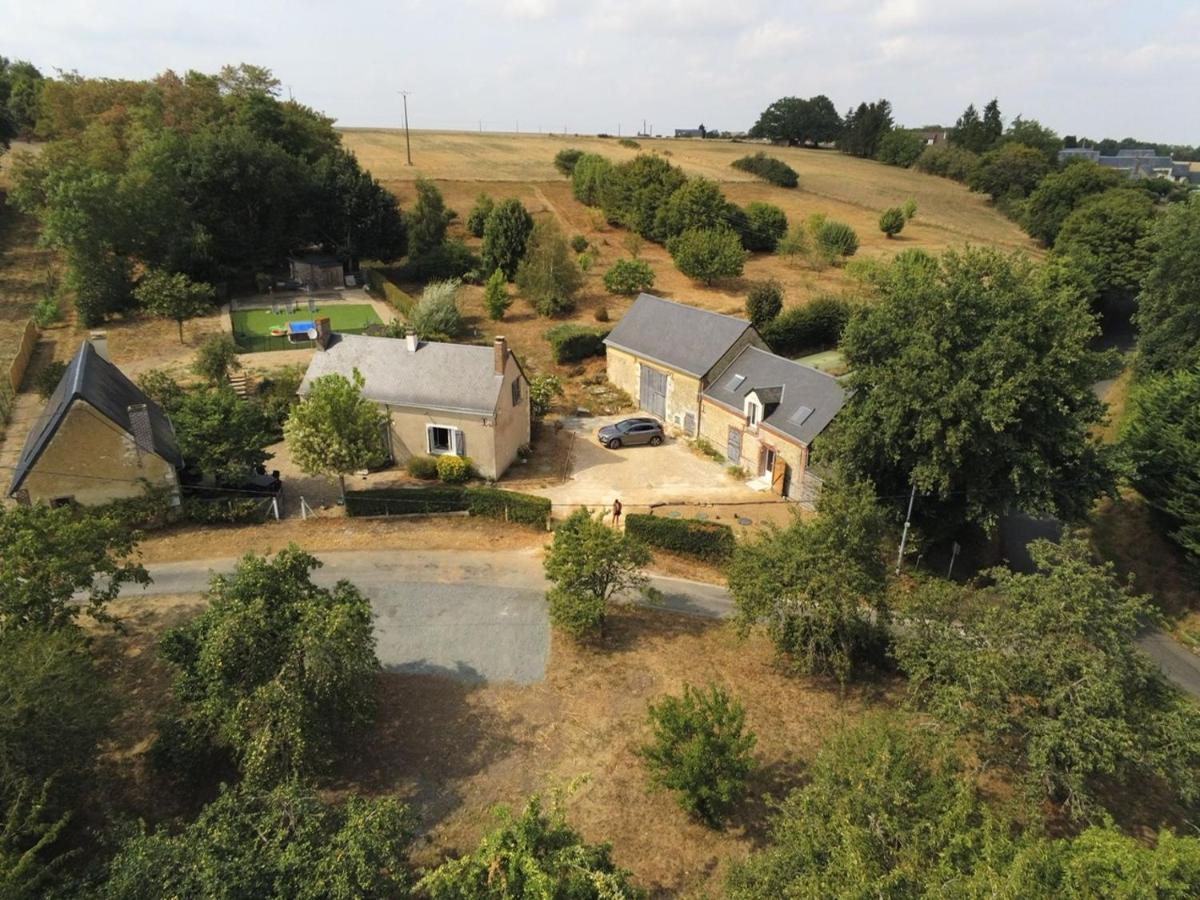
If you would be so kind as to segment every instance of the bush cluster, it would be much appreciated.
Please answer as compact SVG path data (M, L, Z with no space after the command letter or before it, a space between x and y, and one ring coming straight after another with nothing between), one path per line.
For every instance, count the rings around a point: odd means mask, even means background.
M779 315L782 310L784 294L782 286L777 279L769 279L765 281L754 282L748 294L746 304L746 311L751 322L756 328L761 330Z
M467 489L465 497L470 515L492 518L545 529L551 512L551 502L549 498L489 487L474 487Z
M837 296L821 295L804 305L789 308L762 329L762 336L775 353L789 357L799 355L804 352L833 347L838 343L852 313L852 304Z
M746 172L780 187L793 188L798 185L798 174L787 164L760 151L755 154L746 156L732 162L731 166L741 171Z
M438 477L437 458L429 455L412 456L406 461L405 466L407 473L412 477L424 480L434 480Z
M560 364L579 361L591 357L605 355L604 339L608 336L608 329L600 330L572 324L562 324L548 330L545 334L546 340L550 343L553 359Z
M583 151L575 148L567 148L559 151L555 156L554 161L555 168L563 175L569 178L573 175L576 165L580 158L585 155Z
M819 223L815 229L814 235L817 245L827 254L832 257L848 257L854 255L858 249L859 243L857 235L851 226L840 221L825 219Z
M745 264L746 254L739 236L733 231L726 228L692 229L670 239L666 246L677 268L689 277L710 285L719 280L741 275Z
M487 221L495 207L495 200L486 193L480 193L477 198L468 216L466 224L467 231L475 237L483 238Z
M416 257L411 257L394 272L396 280L406 283L415 283L441 279L456 279L463 278L480 269L480 259L461 240L450 239Z
M627 514L626 519L626 534L652 546L674 552L722 562L730 558L735 547L734 533L729 526L720 523L688 519L675 519L645 514Z
M788 231L788 223L784 210L773 204L757 201L749 203L739 218L739 232L744 248L752 252L774 252Z
M224 524L266 521L268 505L263 499L234 498L230 499L206 499L188 498L183 501L182 508L183 517L188 521L200 524Z
M916 160L914 167L921 171L966 183L971 181L980 165L980 156L970 150L951 144L941 144L927 147Z
M613 294L632 295L649 290L654 284L654 273L651 267L646 261L638 259L619 259L605 272L603 279L606 290Z
M471 462L469 458L447 454L438 457L436 466L439 479L446 484L463 484L471 477Z

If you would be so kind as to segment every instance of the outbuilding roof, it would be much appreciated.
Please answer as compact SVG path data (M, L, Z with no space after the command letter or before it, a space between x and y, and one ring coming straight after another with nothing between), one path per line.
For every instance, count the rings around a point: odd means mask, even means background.
M708 374L726 352L753 326L745 320L704 310L643 293L617 323L605 340L608 345L699 378Z
M176 467L180 467L183 461L174 432L166 413L112 363L102 357L89 342L85 341L71 361L39 418L31 430L16 465L13 479L9 489L10 495L16 492L54 436L75 400L83 400L128 434L134 435L129 412L129 407L145 404L150 424L150 436L153 452ZM79 447L81 469L86 469L88 447Z
M753 347L747 347L741 351L719 377L703 391L704 396L741 411L747 396L755 392L760 401L767 405L762 423L807 445L823 431L845 403L847 394L837 379L810 367Z
M307 394L314 380L325 375L340 374L350 380L356 368L364 379L363 395L372 401L399 406L487 414L495 413L504 378L495 372L495 351L493 347L449 343L418 341L415 350L409 351L405 339L334 333L326 349L315 353L299 389L301 395Z

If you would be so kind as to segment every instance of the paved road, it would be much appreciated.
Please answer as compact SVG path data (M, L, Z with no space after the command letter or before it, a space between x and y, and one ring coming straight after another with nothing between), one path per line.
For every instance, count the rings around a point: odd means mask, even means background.
M542 570L540 548L526 551L358 551L320 553L324 566L314 574L314 581L327 586L343 578L353 582L370 598L377 617L378 653L385 667L395 671L443 672L467 680L535 682L544 676L551 640L543 597L547 586ZM233 557L148 565L154 583L147 589L128 585L122 596L204 592L211 574L231 571L237 561ZM653 577L650 584L662 592L662 609L709 618L726 618L732 613L732 599L723 587L675 578ZM1139 637L1139 645L1182 690L1200 699L1200 658L1162 632L1152 628Z
M546 587L539 550L519 552L461 551L361 551L320 553L324 566L314 573L314 581L327 587L343 578L353 582L370 598L376 617L379 658L392 671L445 673L469 681L495 681L536 682L544 676L551 642L544 600ZM148 565L154 583L147 589L127 585L122 596L195 593L204 591L212 574L230 572L237 562L233 557ZM715 618L727 616L732 604L722 587L669 578L652 578L652 583L663 595L663 607L682 613Z

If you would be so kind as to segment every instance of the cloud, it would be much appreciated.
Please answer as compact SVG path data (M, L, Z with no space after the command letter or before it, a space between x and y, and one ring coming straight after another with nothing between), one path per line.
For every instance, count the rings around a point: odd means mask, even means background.
M731 2L727 0L597 0L586 20L591 28L603 31L631 32L638 31L660 35L692 35L705 32L723 31L748 25L757 19L759 4L754 0Z
M503 0L499 5L502 13L509 18L532 20L540 20L549 18L558 11L558 0Z
M811 40L810 32L801 26L773 21L743 31L738 38L734 51L739 57L752 59L777 56L799 50L809 44Z

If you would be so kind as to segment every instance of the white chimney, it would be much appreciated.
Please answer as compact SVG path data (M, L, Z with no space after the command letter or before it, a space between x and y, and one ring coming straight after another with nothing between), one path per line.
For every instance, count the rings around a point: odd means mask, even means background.
M406 350L411 353L416 352L418 348L418 338L416 333L413 329L408 329L405 338Z
M94 331L90 333L89 340L93 348L100 357L107 361L111 361L108 348L107 335L105 331Z

